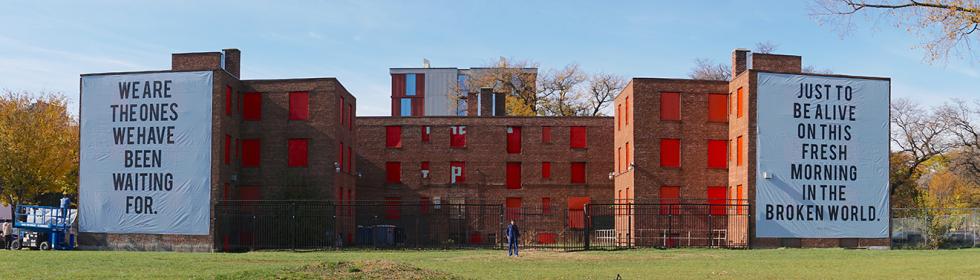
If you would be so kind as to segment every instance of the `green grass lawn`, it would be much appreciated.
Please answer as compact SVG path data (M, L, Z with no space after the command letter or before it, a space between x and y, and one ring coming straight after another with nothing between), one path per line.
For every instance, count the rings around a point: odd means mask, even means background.
M895 250L889 251L829 249L722 250L698 249L664 250L644 249L642 250L570 252L527 251L519 258L510 258L501 250L405 251L378 251L366 250L299 253L290 252L204 253L61 251L0 251L0 264L3 268L1 279L33 278L37 279L122 278L142 279L155 278L278 278L295 279L318 278L390 279L394 278L479 279L614 279L618 273L625 279L696 279L709 278L732 279L980 279L980 249L958 250Z

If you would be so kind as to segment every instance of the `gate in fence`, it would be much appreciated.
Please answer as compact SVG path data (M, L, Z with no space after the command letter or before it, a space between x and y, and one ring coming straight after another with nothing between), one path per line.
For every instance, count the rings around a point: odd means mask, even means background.
M684 247L747 248L747 231L750 211L748 204L643 204L625 203L589 204L580 210L553 206L508 208L501 204L443 204L421 203L415 204L359 202L347 205L337 205L327 201L219 201L215 207L216 246L224 251L279 250L305 250L351 247L401 248L501 248L506 246L505 228L512 219L522 229L521 245L526 248L566 250L613 249L645 247L672 248Z

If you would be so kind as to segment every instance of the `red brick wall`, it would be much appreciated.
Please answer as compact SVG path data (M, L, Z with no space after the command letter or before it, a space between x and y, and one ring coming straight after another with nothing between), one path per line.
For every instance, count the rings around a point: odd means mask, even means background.
M364 176L358 183L362 200L382 201L386 197L400 197L403 203L415 203L422 197L439 197L444 204L451 198L464 198L467 203L503 203L507 197L521 197L523 206L539 207L542 197L549 197L554 205L564 206L568 196L589 196L594 201L611 201L612 182L607 178L613 164L609 152L612 148L612 117L494 117L490 118L476 117L359 117L358 122L360 170ZM522 126L522 148L520 154L508 154L506 148L507 126ZM520 162L522 189L507 189L505 183L506 162ZM569 149L570 138L569 130L570 126L587 126L588 149ZM385 183L385 164L389 161L401 162L401 176L403 184L390 185ZM466 125L466 147L459 149L450 148L450 126ZM465 183L458 186L450 186L450 161L465 161ZM385 126L402 126L402 148L385 148L386 131ZM570 184L570 162L586 162L586 184ZM542 144L542 126L552 126L552 144ZM545 161L551 162L551 179L542 179L540 164ZM420 163L428 160L431 169L429 179L420 178ZM430 143L421 143L421 126L431 126Z

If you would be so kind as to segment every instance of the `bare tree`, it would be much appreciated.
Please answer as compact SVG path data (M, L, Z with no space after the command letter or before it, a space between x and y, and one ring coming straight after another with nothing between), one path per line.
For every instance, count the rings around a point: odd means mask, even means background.
M927 51L929 60L948 59L951 54L957 54L961 51L967 54L971 54L971 42L975 43L980 41L980 2L967 0L817 0L813 14L821 23L829 22L840 23L845 33L851 26L853 17L858 14L863 14L873 17L884 18L893 22L897 27L905 29L922 37L924 41L919 46Z
M689 74L690 78L698 80L712 80L727 81L731 79L731 67L727 64L721 63L715 64L712 60L699 58L695 60L695 65Z
M954 104L946 104L940 108L940 113L943 121L948 123L955 143L957 156L951 159L951 165L952 169L963 177L977 184L980 184L980 101L975 101L972 106L968 103L961 100L954 100Z
M937 111L923 109L909 99L897 99L892 102L890 110L891 116L891 142L896 151L902 154L903 159L898 166L892 165L899 170L893 170L891 177L892 193L895 194L898 188L903 187L911 188L916 186L914 182L920 174L919 166L935 157L940 156L950 150L953 146L949 136L951 125L941 117Z
M756 43L755 47L752 51L756 53L769 54L774 53L775 51L778 47L778 45L770 41L766 41L764 42L760 42Z
M815 66L811 65L807 65L802 68L801 72L803 73L818 74L834 74L833 70L827 69L817 69Z
M560 116L569 116L582 115L586 107L581 100L584 95L581 91L582 83L586 81L588 76L583 72L577 64L570 64L559 70L551 70L546 74L538 79L539 83L539 98L545 99L544 108L547 115Z
M471 69L471 74L465 83L466 90L473 92L477 91L481 88L490 87L496 92L507 93L507 99L508 115L541 115L544 101L538 94L536 89L537 71L538 63L528 60L515 60L502 57L495 63L488 63L486 68ZM457 90L457 99L468 94Z
M617 75L605 73L596 73L591 76L589 83L588 98L589 96L588 106L591 110L591 116L596 116L603 115L602 110L607 107L613 102L615 97L626 85L626 80L624 77Z

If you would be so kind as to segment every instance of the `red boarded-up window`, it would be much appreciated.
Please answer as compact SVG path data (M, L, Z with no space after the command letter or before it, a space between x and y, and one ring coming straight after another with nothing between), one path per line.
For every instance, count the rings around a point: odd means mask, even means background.
M681 120L680 103L680 93L661 93L660 98L660 112L661 120Z
M508 162L506 165L506 185L508 189L521 189L521 163L517 162Z
M453 148L460 148L465 147L466 143L466 126L450 126L450 146Z
M616 171L617 173L621 173L622 157L622 149L621 147L617 147L616 154Z
M384 201L385 205L385 220L396 220L400 219L401 198L397 197L385 197Z
M708 94L708 120L712 122L727 122L727 95L723 94Z
M355 114L353 104L348 104L348 113L349 117L348 126L349 130L352 130L353 128L354 123L355 119Z
M251 92L243 94L243 112L242 116L245 121L257 121L261 120L262 107L261 105L262 97L260 93L256 92Z
M289 92L289 120L307 120L309 116L309 96L308 92Z
M744 200L746 199L743 197L744 193L743 186L741 185L737 185L736 190L736 195L735 199L736 199L735 203L737 208L737 213L738 215L742 215L745 207Z
M232 114L232 89L230 86L226 86L225 97L225 115L227 116L231 116Z
M568 223L570 228L576 229L580 229L584 228L584 206L590 202L590 197L568 197L568 216L569 220Z
M429 143L430 141L431 126L423 126L420 128L421 132L421 141L424 143Z
M727 168L727 150L728 142L725 140L708 140L708 145L707 149L708 159L707 166L710 168Z
M660 163L661 167L680 167L680 139L661 139L660 150Z
M419 208L420 214L429 214L431 207L432 203L430 198L428 197L423 197L425 196L419 198Z
M430 171L430 166L428 161L424 161L420 163L420 173L423 179L424 178L428 178Z
M386 148L401 148L402 144L401 137L401 126L386 126Z
M238 189L238 199L243 200L261 200L261 195L260 188L256 186L240 186Z
M287 157L287 162L289 167L306 167L308 163L308 139L289 139L287 143L287 148L288 152Z
M261 159L260 148L260 139L242 139L242 167L258 167Z
M630 164L632 163L630 149L631 151L631 147L630 142L626 142L625 145L624 167L628 169Z
M450 163L450 173L451 179L450 183L455 184L461 184L465 182L465 164L466 163L462 162L455 161Z
M661 203L660 214L663 215L676 215L680 214L680 186L662 186L660 189L660 205Z
M400 162L386 162L386 183L393 184L401 183L401 169Z
M620 104L621 105L617 105L615 116L617 125L617 130L621 130L621 124L623 117L621 110L622 105Z
M578 184L585 183L586 179L586 162L574 162L570 164L571 177L571 183Z
M345 121L346 116L344 112L345 112L345 106L344 108L345 101L345 97L341 96L340 95L340 100L338 104L339 110L340 122L342 126L344 124L346 120Z
M726 215L725 203L726 205L726 187L722 186L709 186L707 189L707 195L708 201L707 201L710 206L710 215Z
M551 214L551 201L550 197L542 197L542 204L541 208L542 210L542 214Z
M352 172L351 171L352 161L352 147L350 146L348 146L347 151L347 155L346 168L348 173Z
M542 143L549 144L552 142L552 127L548 126L544 126L546 127L542 127Z
M345 151L343 142L340 142L339 147L339 149L337 162L339 165L340 166L336 166L341 168L344 166L345 162L344 151Z
M629 126L629 112L630 108L629 97L630 96L625 97L624 120L626 126Z
M739 135L736 139L736 158L737 166L742 166L744 158L743 157L743 150L744 146L743 141L743 137Z
M507 139L506 143L507 149L507 153L512 154L517 154L521 153L521 127L507 127Z
M223 163L227 165L230 164L231 154L231 136L226 134L224 140L223 159Z
M587 131L586 127L580 126L570 127L570 147L574 149L576 148L580 148L582 149L587 148Z
M543 179L550 179L551 175L551 162L542 162L541 170L541 174Z
M521 209L522 205L522 201L520 197L507 197L505 201L506 215L505 213L506 220L515 220L520 219Z
M741 87L737 89L736 98L736 103L737 103L736 107L737 117L740 118L743 116L744 112L744 91Z

